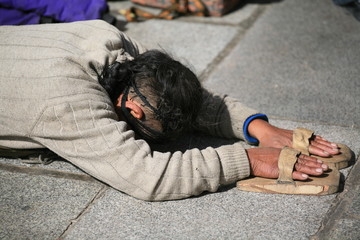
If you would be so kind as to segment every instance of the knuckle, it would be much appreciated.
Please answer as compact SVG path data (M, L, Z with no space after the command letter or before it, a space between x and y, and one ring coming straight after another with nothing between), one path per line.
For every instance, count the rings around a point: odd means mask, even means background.
M303 168L304 168L303 164L299 163L296 163L295 165L295 169L298 171L302 172Z

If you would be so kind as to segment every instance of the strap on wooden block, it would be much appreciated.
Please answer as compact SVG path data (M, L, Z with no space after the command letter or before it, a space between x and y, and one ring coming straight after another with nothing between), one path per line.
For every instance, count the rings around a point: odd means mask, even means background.
M296 128L293 133L293 148L297 150L302 151L300 152L306 155L309 155L309 150L310 140L313 136L314 132L311 130L303 128Z
M278 159L279 176L277 180L278 185L279 184L294 184L294 182L292 178L293 169L298 157L301 153L301 152L294 149L288 147L284 147L280 153L279 160Z

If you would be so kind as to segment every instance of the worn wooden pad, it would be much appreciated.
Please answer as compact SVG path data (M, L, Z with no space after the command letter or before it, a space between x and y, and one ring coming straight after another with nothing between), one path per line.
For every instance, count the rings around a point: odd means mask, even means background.
M343 144L338 144L337 142L337 144L340 149L340 154L327 158L317 156L313 156L321 160L329 166L329 168L334 169L341 169L345 168L349 166L353 157L353 154L351 149L345 145Z
M334 193L338 191L339 187L340 174L337 169L334 169L329 172L319 177L311 177L306 181L294 181L294 184L278 184L276 179L269 179L258 177L251 178L240 181L236 184L238 189L244 191L260 192L267 193L290 194L315 195L326 195Z

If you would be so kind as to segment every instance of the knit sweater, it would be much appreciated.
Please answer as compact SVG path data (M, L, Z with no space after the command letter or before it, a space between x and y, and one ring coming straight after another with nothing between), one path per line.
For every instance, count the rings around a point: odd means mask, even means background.
M114 27L100 20L69 23L22 26L0 26L0 147L19 149L40 148L47 148L96 178L123 192L140 199L154 201L186 198L206 191L215 192L220 185L232 183L249 175L249 164L245 150L240 143L221 146L217 148L191 149L181 152L158 152L151 149L147 142L135 138L134 132L129 129L126 122L120 121L106 92L98 82L98 76L106 64L133 58L146 50L139 44ZM246 119L257 112L246 107L234 99L226 96L212 94L205 91L204 98L205 103L200 114L202 125L200 129L213 135L230 138L244 139L242 127Z

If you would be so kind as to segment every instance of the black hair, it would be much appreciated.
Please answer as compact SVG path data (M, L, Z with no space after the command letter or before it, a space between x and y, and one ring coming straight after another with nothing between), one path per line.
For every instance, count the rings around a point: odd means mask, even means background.
M108 93L111 100L115 103L118 98L128 86L136 86L138 93L147 99L147 101L156 103L151 108L153 107L155 119L160 121L163 133L168 133L174 136L191 129L194 123L202 103L202 94L201 85L195 74L188 68L178 61L175 60L165 53L157 50L151 50L137 56L134 60L121 63L117 62L105 68L99 80L100 83Z

